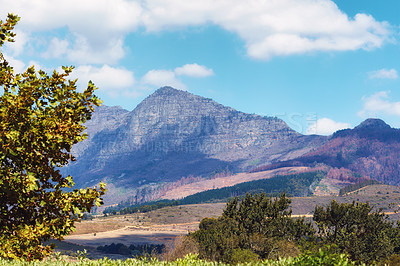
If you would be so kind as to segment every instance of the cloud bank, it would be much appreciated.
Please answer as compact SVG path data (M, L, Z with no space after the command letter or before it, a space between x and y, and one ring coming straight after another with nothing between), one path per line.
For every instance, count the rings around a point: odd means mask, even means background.
M148 71L141 80L142 85L150 85L158 87L165 86L171 86L175 88L183 90L187 90L186 86L179 78L179 76L184 76L197 78L201 78L210 76L214 75L213 70L202 65L198 65L196 62L192 64L186 64L180 67L178 67L173 70L156 69Z
M244 41L248 55L254 59L267 60L277 56L285 56L320 51L344 51L362 49L366 50L381 47L385 40L391 37L390 27L387 23L376 21L372 16L360 13L351 18L341 11L332 0L270 0L266 1L252 0L204 0L200 1L154 0L87 0L83 1L75 0L66 1L56 0L51 1L41 0L22 0L16 1L0 0L0 16L4 18L7 12L14 12L22 17L20 30L23 34L25 41L34 33L59 29L67 29L67 34L62 38L45 40L46 51L42 56L49 57L64 56L73 62L85 64L113 64L125 56L124 42L127 35L142 28L149 32L157 32L165 30L177 30L190 26L214 25L236 34ZM15 47L16 50L22 51L22 47ZM57 50L52 49L57 44Z
M379 69L381 70L373 71L369 72L368 75L370 79L398 79L398 75L397 70L393 69Z
M337 122L331 119L327 118L319 118L315 123L311 124L309 128L307 130L306 134L307 134L330 135L339 130L343 129L350 128L350 124L348 123L341 122Z
M391 101L389 95L391 91L381 91L369 96L365 96L362 98L363 104L363 109L357 113L361 118L373 117L377 117L381 115L391 115L400 116L400 102Z

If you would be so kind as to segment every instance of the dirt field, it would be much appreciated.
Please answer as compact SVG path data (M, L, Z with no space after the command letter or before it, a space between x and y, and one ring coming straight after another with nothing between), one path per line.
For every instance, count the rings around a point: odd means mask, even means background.
M73 235L67 237L65 241L84 246L94 247L106 245L113 243L121 243L128 246L132 244L164 244L168 241L173 240L176 236L186 234L188 233L188 228L193 228L192 224L176 224L178 225L160 226L155 225L148 227L141 227L127 226L123 228L111 231L87 234Z
M112 243L122 243L126 245L137 244L164 244L175 239L176 236L186 234L190 231L194 231L198 229L198 225L201 220L206 217L216 217L220 216L225 205L224 203L218 203L216 204L202 204L179 206L168 207L147 213L114 216L97 218L91 221L83 221L76 224L77 231L65 238L65 242L91 247L95 247L103 245L108 245Z

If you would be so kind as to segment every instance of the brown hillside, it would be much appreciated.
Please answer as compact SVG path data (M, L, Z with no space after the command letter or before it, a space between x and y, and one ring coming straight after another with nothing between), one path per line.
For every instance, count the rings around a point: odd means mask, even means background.
M285 167L285 168L253 173L241 173L225 177L220 177L212 179L204 180L181 186L168 191L160 198L165 199L180 199L193 194L207 190L220 188L232 186L240 183L263 179L267 179L272 177L276 175L286 174L305 171L309 169L309 167Z

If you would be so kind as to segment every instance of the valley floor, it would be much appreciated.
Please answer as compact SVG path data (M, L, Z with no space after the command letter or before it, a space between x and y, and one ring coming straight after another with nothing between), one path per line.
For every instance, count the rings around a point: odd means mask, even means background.
M106 217L99 217L89 221L83 221L77 224L77 231L69 236L65 238L65 242L85 247L92 250L99 246L109 245L112 243L121 243L128 246L132 244L166 244L172 241L179 235L184 235L191 231L196 231L202 218L209 217L217 217L221 215L226 203L208 203L204 204L188 205L168 207L146 213L138 213L126 215L118 215ZM325 205L334 199L340 202L351 202L353 201L368 202L377 209L382 208L382 211L388 214L391 220L400 220L400 215L397 211L400 203L400 187L381 185L374 185L363 188L346 196L320 196L293 198L291 206L295 217L304 216L311 218L314 209L316 205Z

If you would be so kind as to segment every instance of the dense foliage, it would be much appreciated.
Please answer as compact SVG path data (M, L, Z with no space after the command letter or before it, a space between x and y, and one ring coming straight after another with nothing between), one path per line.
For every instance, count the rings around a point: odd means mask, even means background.
M72 262L68 259L64 258L60 258L56 260L47 261L33 264L33 263L6 261L0 259L0 265L9 266L9 265L18 266L48 266L52 265L59 266L75 265L90 266L110 266L115 265L122 266L142 266L146 265L172 266L192 265L195 266L224 266L228 264L220 262L210 261L199 259L197 255L190 254L182 258L180 258L173 261L160 261L154 258L128 259L124 261L122 260L113 260L106 258L98 260L89 260L81 257L77 262ZM350 261L345 254L339 254L341 255L333 254L321 250L315 254L305 254L295 258L281 258L274 260L253 261L250 265L278 266L317 265L325 266L330 265L348 266L353 265L358 265L355 263ZM250 264L241 264L245 266Z
M340 204L334 200L327 207L316 206L313 219L317 224L319 231L319 239L324 243L337 245L339 252L347 253L352 260L367 262L379 261L389 257L393 254L400 252L400 232L399 227L388 220L387 216L379 211L372 211L373 208L367 203L361 203L357 202Z
M58 169L74 159L70 152L71 146L85 138L83 123L92 117L93 107L100 105L100 101L93 93L96 88L91 82L83 93L77 92L76 81L67 80L68 75L72 72L72 67L63 67L63 73L54 72L49 76L43 70L36 71L34 67L30 67L23 74L15 74L13 69L0 52L0 87L3 91L0 97L0 257L6 258L32 260L41 259L51 253L52 247L43 245L44 241L54 238L60 240L74 228L74 224L85 212L89 212L93 206L102 204L100 197L105 193L104 184L100 184L100 188L74 190L70 189L74 184L71 176L63 177ZM15 35L12 31L19 18L13 15L8 15L6 22L0 21L0 47L6 42L10 42Z
M290 204L290 200L283 194L278 198L271 198L263 194L247 194L241 202L237 197L227 203L222 216L217 219L211 218L206 218L202 220L199 226L199 230L190 235L199 242L199 253L202 258L233 263L243 262L253 260L271 258L276 250L281 246L285 249L298 243L303 240L313 237L315 231L310 223L301 218L297 219L291 218L291 210L287 210Z
M371 264L392 261L399 261L400 245L400 232L399 225L389 221L387 216L380 211L376 211L367 203L346 203L340 204L333 200L327 207L316 206L313 217L318 229L317 233L310 222L306 222L304 218L297 219L292 217L289 208L290 201L284 193L278 198L271 198L263 194L248 194L241 200L237 197L228 202L220 218L204 218L199 225L199 230L189 235L199 243L199 256L204 259L229 263L257 261L264 259L276 259L280 257L295 257L299 265L343 265L335 263L340 261L347 265L353 265L353 262ZM315 261L311 264L300 264L306 262Z
M285 192L289 195L294 196L307 196L310 192L310 186L315 182L321 180L326 173L317 171L318 172L309 172L286 175L278 175L271 178L241 183L234 186L204 191L188 196L181 200L179 200L180 204L194 204L218 200L227 200L232 197L245 195L247 193L264 193L270 195L278 195L283 192Z

